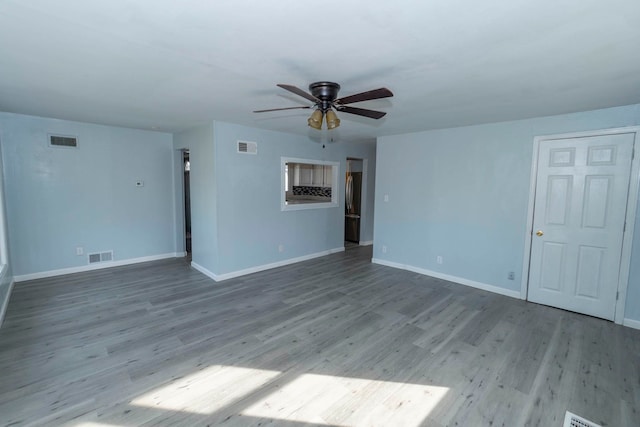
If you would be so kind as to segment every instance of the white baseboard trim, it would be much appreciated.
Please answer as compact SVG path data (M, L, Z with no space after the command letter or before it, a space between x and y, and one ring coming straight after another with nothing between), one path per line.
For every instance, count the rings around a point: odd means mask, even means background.
M0 327L3 323L11 294L16 280L12 280L8 285L8 289L4 301L1 302L0 311ZM6 273L7 275L8 268L6 264L4 264L0 273L0 284L4 281Z
M373 244L373 241L360 241L359 244L361 246L369 246Z
M11 295L15 282L13 279L8 285L8 289L5 300L2 302L2 306L0 309L0 327L2 326L8 305Z
M63 275L96 270L133 264L172 258L183 257L182 253L176 252L172 253L169 253L114 261L108 262L97 263L89 265L67 268L47 271L29 274L14 276L15 282L20 282Z
M217 281L220 279L217 279L218 276L209 270L202 266L192 261L191 264L190 262L191 267L207 276L215 281Z
M624 326L636 329L640 329L640 321L632 319L626 318L623 320L623 324Z
M345 247L336 248L316 253L288 259L276 262L253 267L228 273L220 274L221 275L216 274L196 263L192 261L191 266L212 279L217 282L234 278L262 271L296 263L344 251Z
M444 280L471 287L499 294L514 298L520 299L521 295L520 291L511 290L496 286L459 277L433 271L421 268L380 259L372 258L372 263L405 270Z

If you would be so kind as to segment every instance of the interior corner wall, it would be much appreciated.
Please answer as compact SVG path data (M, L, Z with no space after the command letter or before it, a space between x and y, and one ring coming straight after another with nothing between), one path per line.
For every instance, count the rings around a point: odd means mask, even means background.
M1 151L2 141L0 134L0 231L0 252L0 326L2 325L8 304L14 280L10 265L10 255L8 247L8 229L6 219L6 206L4 194L4 168Z
M221 276L342 249L344 245L344 185L339 184L339 207L291 211L282 211L280 205L281 157L287 157L340 162L339 178L345 176L347 157L367 159L369 171L367 186L369 193L362 229L363 240L373 238L373 197L375 174L375 142L354 143L332 142L323 143L306 136L269 131L216 121L213 127L215 146L215 177L209 178L216 182L217 223L218 265L213 273ZM237 153L237 140L257 142L258 155ZM199 237L193 233L194 245L194 260L196 255L195 240ZM196 167L195 158L192 162L192 173ZM192 204L197 196L192 193Z
M5 191L11 265L14 277L54 273L88 267L87 253L113 250L114 261L122 262L175 255L173 201L172 150L172 134L123 128L5 113L0 113L0 128L5 168ZM78 148L49 147L48 138L49 133L78 137ZM84 250L82 256L75 253L78 246Z
M173 165L173 186L174 220L174 243L176 254L186 254L186 234L184 201L184 175L183 148L180 148L180 144L177 143L175 134L173 144L174 147L172 159Z
M353 144L349 151L355 154L348 157L363 158L366 176L366 180L362 184L361 192L363 196L361 200L362 201L361 210L361 226L360 243L372 244L374 237L374 220L376 161L376 143L372 142L366 146L362 146L362 144ZM367 157L358 157L360 155Z
M218 183L214 138L214 124L211 122L174 135L174 150L188 149L190 153L190 181L192 256L192 261L199 269L204 269L213 274L218 270L218 215L217 210L218 204L217 187ZM179 209L182 209L182 195L178 201ZM184 238L184 233L178 233L178 239ZM182 169L176 173L182 175ZM177 180L183 179L180 175Z
M388 263L412 267L495 287L519 294L523 261L534 136L640 125L640 104L622 107L515 121L382 137L378 139L377 155L374 258ZM637 217L625 314L625 318L640 320L640 221ZM515 280L508 280L508 272L515 272ZM437 256L442 256L442 264L437 263ZM384 195L388 195L388 202L384 202Z
M638 203L636 211L636 218L634 226L634 234L632 248L629 276L629 280L626 299L625 318L637 321L640 325L640 193L638 196ZM636 151L636 157L638 154Z

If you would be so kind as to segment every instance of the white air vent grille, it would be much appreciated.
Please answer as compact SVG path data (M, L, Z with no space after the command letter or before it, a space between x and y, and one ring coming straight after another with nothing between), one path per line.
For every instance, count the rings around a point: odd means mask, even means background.
M568 411L566 411L563 427L603 427L600 425L592 422L576 415Z
M78 141L77 137L73 136L55 135L49 133L49 142L50 146L56 147L73 148L77 148Z
M102 262L106 262L113 261L113 251L106 251L104 252L96 253L92 253L88 254L88 258L89 264L97 263Z
M241 141L237 141L237 151L238 153L249 154L257 154L257 143L255 142Z

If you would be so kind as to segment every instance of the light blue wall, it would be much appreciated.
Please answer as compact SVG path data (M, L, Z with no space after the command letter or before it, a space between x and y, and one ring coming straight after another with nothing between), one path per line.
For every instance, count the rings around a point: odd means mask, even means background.
M87 265L87 256L76 256L76 247L81 246L86 252L113 250L115 261L175 253L173 174L172 170L173 150L171 134L113 127L20 115L0 113L0 128L5 166L7 215L12 269L16 276ZM79 137L79 148L73 149L48 147L48 132ZM144 187L135 187L136 180L144 180Z
M280 160L281 156L336 161L340 162L340 178L344 176L347 156L366 159L369 173L366 185L367 205L363 214L362 241L373 240L373 211L375 168L375 143L327 143L326 147L307 137L267 131L220 122L213 122L176 135L3 113L0 117L0 127L6 164L8 217L13 273L22 276L87 265L86 255L77 257L75 250L79 245L87 252L114 250L115 261L181 252L183 248L182 184L180 150L186 148L191 152L191 195L193 262L217 275L235 272L342 247L344 228L344 187L340 185L339 208L283 212L280 208ZM52 148L48 146L47 133L78 136L79 149ZM257 141L259 145L258 156L241 155L236 152L237 140ZM144 180L144 187L135 187L136 180ZM277 251L279 244L284 246L284 252Z
M175 150L190 149L190 168L191 220L192 242L192 262L214 273L218 270L218 236L217 227L218 221L217 206L218 206L216 189L217 187L215 154L213 122L207 124L174 136L174 146ZM182 172L181 167L176 173L178 181L182 179ZM179 191L178 204L182 203L183 197L181 188ZM179 232L178 239L184 239L184 234Z
M533 143L533 137L540 135L629 126L640 124L640 105L629 106L573 114L475 126L439 130L379 138L377 152L374 258L411 266L519 292L523 260ZM636 219L633 257L625 317L640 320L640 221ZM515 281L507 280L508 271L515 271ZM443 264L436 264L437 255L443 256ZM389 194L389 202L382 201L385 194ZM382 253L382 245L387 246L387 253Z
M368 207L362 229L362 241L372 240L373 230L373 197L375 173L375 142L351 144L338 142L323 144L302 136L269 131L215 121L213 129L215 145L215 176L212 180L216 183L218 263L213 273L224 274L344 247L344 185L339 185L339 207L333 208L281 212L280 199L280 167L281 157L289 157L340 162L340 180L344 179L347 157L368 159ZM258 155L237 154L237 140L258 142ZM196 154L192 152L192 174L197 165ZM197 196L192 193L192 208L196 210L195 201ZM278 252L279 244L284 246L284 252ZM197 251L194 245L194 258Z

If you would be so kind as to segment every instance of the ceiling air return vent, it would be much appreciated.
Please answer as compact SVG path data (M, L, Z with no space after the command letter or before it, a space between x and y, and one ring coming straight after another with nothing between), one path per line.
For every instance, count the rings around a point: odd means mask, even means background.
M70 136L60 135L49 134L49 145L53 147L73 148L77 148L78 143L78 139L74 136Z
M252 154L256 155L257 153L257 143L255 142L241 141L237 141L237 152L239 153L248 154Z

